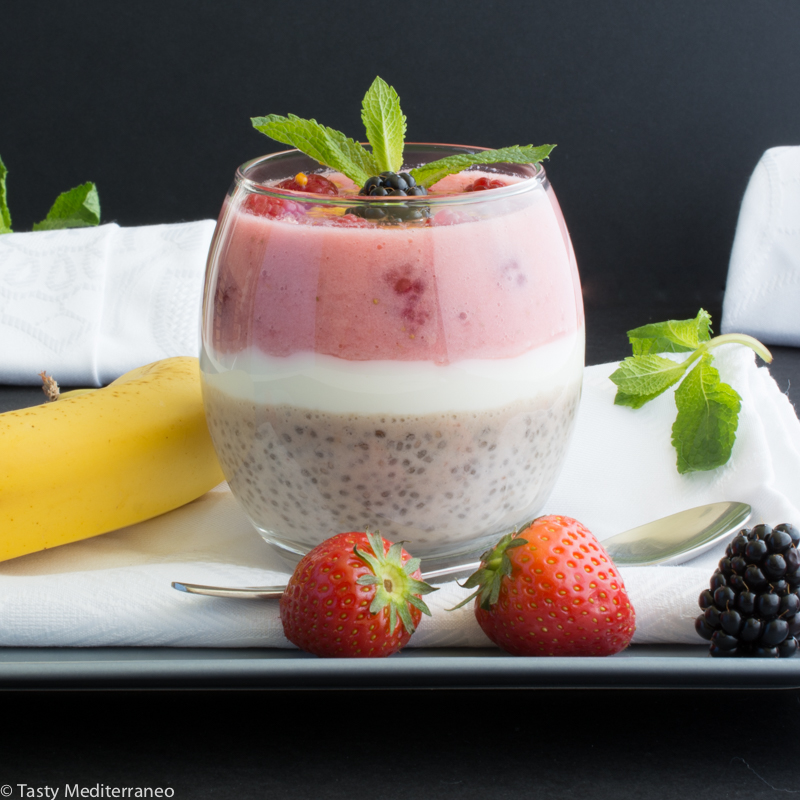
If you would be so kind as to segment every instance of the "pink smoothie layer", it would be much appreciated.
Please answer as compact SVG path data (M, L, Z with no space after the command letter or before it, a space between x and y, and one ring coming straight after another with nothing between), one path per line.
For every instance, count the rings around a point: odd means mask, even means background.
M244 208L225 207L219 241L227 243L218 255L220 267L214 299L215 324L210 344L218 354L235 354L253 345L266 354L279 357L309 351L353 360L421 360L444 364L466 359L513 358L579 329L583 323L579 284L571 245L557 201L547 185L538 185L532 192L488 203L487 191L468 194L476 203L433 210L431 218L421 223L387 225L352 219L352 225L324 213L274 218L254 214ZM434 187L435 193L457 193L482 174L471 172L450 176Z

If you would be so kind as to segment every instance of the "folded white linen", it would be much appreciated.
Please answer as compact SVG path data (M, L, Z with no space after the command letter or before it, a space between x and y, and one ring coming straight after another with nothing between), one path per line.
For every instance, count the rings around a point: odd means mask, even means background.
M261 540L224 484L189 505L155 519L116 532L0 563L0 646L89 646L122 645L240 647L290 647L281 630L277 601L230 600L182 594L169 587L172 581L238 586L284 584L292 567L278 551ZM732 461L716 471L679 476L669 435L676 410L671 390L639 410L612 405L616 387L607 378L618 364L587 367L577 424L567 461L545 511L579 518L601 539L667 514L709 502L734 499L752 504L754 521L800 523L798 484L800 473L800 421L766 368L757 367L751 350L728 344L717 349L715 362L723 379L733 384L744 400ZM693 627L699 594L706 585L725 546L721 545L685 566L626 568L620 570L637 614L636 643L700 643ZM415 647L474 647L491 645L475 621L471 607L447 611L468 593L453 582L426 598L434 615L424 618L411 643Z
M722 333L733 332L749 333L767 344L800 346L800 316L796 313L800 299L800 146L767 149L758 163L747 186L741 207L731 255L723 304L721 327Z
M205 265L215 224L214 220L125 228L112 223L91 228L0 235L0 383L26 385L39 383L38 373L44 370L65 386L99 386L107 383L129 370L166 357L199 354L199 325Z

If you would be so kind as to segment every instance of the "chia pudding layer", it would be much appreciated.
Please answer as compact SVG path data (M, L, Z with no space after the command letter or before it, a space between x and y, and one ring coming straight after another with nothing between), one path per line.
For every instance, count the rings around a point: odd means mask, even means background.
M572 247L559 205L541 166L505 165L505 173L469 170L438 181L424 198L387 198L386 219L370 217L384 200L358 198L356 185L337 173L325 173L337 192L329 197L275 188L275 181L320 167L310 159L288 151L245 164L224 204L210 251L203 310L203 341L200 360L205 409L211 435L231 490L264 538L286 550L302 554L336 533L371 528L392 541L405 541L410 552L427 562L479 552L540 512L563 464L580 396L585 338L580 283ZM452 152L451 146L419 145L411 153L422 164ZM476 192L474 182L500 176L502 187ZM421 212L417 217L391 216L402 209Z
M256 403L236 397L206 383L204 393L212 438L229 484L253 523L268 540L277 537L283 547L302 553L340 531L374 529L391 541L404 541L417 557L456 555L482 548L538 513L555 481L568 443L580 395L580 379L531 399L518 400L494 409L408 415L333 413L288 405Z

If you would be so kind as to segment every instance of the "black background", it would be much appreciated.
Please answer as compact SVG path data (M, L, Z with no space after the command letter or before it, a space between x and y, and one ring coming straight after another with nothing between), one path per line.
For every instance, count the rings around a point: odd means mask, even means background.
M765 148L800 143L800 4L793 0L673 0L664 4L630 0L588 1L407 0L401 3L277 2L273 0L77 0L69 3L4 0L0 22L0 152L9 170L9 199L16 230L26 230L45 215L56 194L88 179L98 183L104 220L133 225L216 217L236 167L250 158L283 148L252 129L249 117L271 113L305 115L361 138L360 99L377 74L397 89L409 120L408 140L452 142L498 147L518 143L558 143L547 167L574 239L587 306L651 300L695 312L698 305L717 306L721 298L739 206L749 176Z
M59 787L64 800L64 784L172 787L178 800L721 800L727 798L754 800L792 796L800 787L796 748L800 729L798 692L517 691L500 689L491 691L311 692L140 694L85 695L81 694L19 694L0 734L0 782L12 785L18 800L17 783Z
M293 112L360 137L359 100L376 74L396 87L409 120L409 139L487 145L558 143L547 168L573 236L586 298L588 362L624 356L624 330L661 314L689 316L702 304L718 314L742 193L765 148L800 143L800 4L793 0L613 0L499 1L414 0L398 3L273 2L269 0L88 0L69 3L5 0L0 8L0 152L9 170L9 197L15 230L29 230L60 192L88 179L98 183L105 221L137 225L215 217L237 164L279 148L250 127L250 116ZM4 693L0 737L0 782L172 785L178 798L394 797L765 797L800 789L796 747L800 730L800 703L797 692L522 691L510 688L496 691L316 692Z

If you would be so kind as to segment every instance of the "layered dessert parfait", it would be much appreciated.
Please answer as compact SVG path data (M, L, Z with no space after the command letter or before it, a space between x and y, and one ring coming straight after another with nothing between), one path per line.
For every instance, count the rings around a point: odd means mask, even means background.
M204 308L201 365L209 429L231 489L264 538L299 554L340 531L372 529L406 546L427 562L479 552L502 534L534 517L544 504L563 462L579 401L584 353L584 328L579 282L570 240L558 204L540 165L499 163L448 174L424 187L415 185L414 166L460 150L450 146L406 146L403 173L378 175L362 184L295 151L257 159L242 168L222 210L210 255Z

